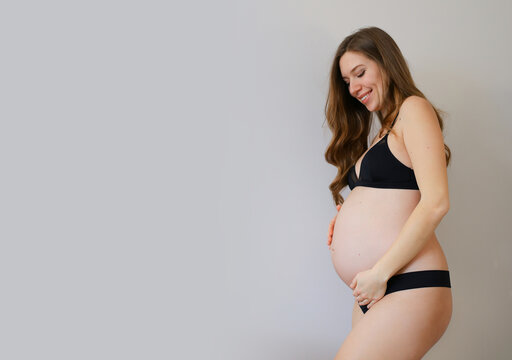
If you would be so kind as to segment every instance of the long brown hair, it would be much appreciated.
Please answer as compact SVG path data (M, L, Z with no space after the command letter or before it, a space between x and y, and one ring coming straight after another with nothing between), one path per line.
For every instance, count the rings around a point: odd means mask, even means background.
M383 129L389 128L401 105L407 97L414 95L427 99L425 95L416 87L405 59L394 40L384 31L376 27L366 27L358 30L345 38L337 48L331 67L329 89L325 109L325 114L328 125L333 135L330 143L325 153L325 158L327 162L337 167L338 172L330 187L335 205L343 204L344 200L340 193L348 183L347 175L350 168L368 148L368 140L371 124L371 112L359 101L350 95L347 84L343 81L339 65L340 59L346 51L357 52L376 62L385 78L387 91L385 100L387 113L383 113L382 109L376 112ZM438 119L441 130L443 130L443 121L440 115L441 110L433 107ZM445 144L446 165L450 163L451 152L449 147Z

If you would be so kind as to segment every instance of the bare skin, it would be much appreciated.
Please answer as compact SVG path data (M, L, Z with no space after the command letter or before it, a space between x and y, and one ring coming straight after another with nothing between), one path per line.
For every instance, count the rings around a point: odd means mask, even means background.
M343 343L335 359L420 359L439 339L445 331L450 321L452 312L452 296L450 288L433 287L399 291L387 295L375 303L365 315L355 300L352 318L352 330ZM419 201L420 195L419 190L391 189L380 189L358 186L352 190L342 206L338 206L338 213L330 223L327 243L330 249L333 264L339 276L348 286L358 272L371 268L392 244L403 225ZM421 270L448 270L448 266L444 253L434 233L431 238L417 256L395 274ZM412 166L401 137L400 116L388 138L388 144L393 155L407 166ZM356 163L356 175L360 175L360 166L364 153ZM383 135L379 133L372 143L377 143ZM368 346L368 340L372 338L372 346Z
M452 297L450 288L436 287L412 289L392 293L385 296L372 307L367 313L363 314L356 301L354 305L352 323L352 329L336 355L335 360L369 360L373 359L386 360L412 360L421 359L436 342L441 338L448 326L452 315Z
M352 190L331 225L332 240L330 247L333 264L341 279L349 285L355 275L359 272L372 267L391 245L421 197L419 190L392 189L381 189L358 186ZM443 270L448 270L447 261L435 234L432 234L431 239L419 254L406 266L399 270L396 274L413 271L438 269ZM396 133L391 132L388 137L388 144L393 155L407 166L411 165L404 146L399 139L401 135L399 118L393 129ZM356 175L360 174L361 161L365 154L364 153L356 163ZM378 142L382 136L377 136L373 141L372 145Z
M393 274L424 270L448 270L447 262L434 230L449 208L449 200L443 137L436 115L431 106L425 99L412 96L403 101L395 124L387 139L389 149L397 161L414 170L419 189L378 188L358 186L352 190L329 227L328 242L334 267L341 279L352 288L355 299L352 321L353 328L339 349L335 360L361 360L384 359L405 360L420 359L438 340L446 330L452 316L452 298L451 287L430 287L402 290L383 296L387 279ZM340 72L350 94L372 112L380 111L391 106L385 102L389 79L376 62L359 53L347 51L340 59ZM356 176L360 175L364 153L355 164ZM372 142L370 147L376 144L385 134L381 131ZM367 305L369 310L364 314L358 305Z

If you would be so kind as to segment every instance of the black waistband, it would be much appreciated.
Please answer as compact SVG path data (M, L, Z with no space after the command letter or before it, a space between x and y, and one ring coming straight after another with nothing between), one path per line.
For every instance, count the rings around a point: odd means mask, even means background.
M385 294L391 293L397 291L415 288L430 287L451 287L449 272L448 270L423 270L419 271L414 271L395 275L390 278L387 283L387 288Z
M417 288L430 287L447 287L451 288L451 284L448 270L421 270L398 274L393 276L388 280L385 295L397 291ZM360 305L360 307L365 314L368 310L367 305Z

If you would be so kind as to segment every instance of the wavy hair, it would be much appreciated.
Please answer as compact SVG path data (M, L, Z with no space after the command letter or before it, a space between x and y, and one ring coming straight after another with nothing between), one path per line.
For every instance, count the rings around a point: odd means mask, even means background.
M325 153L325 160L338 168L337 176L329 186L335 205L343 204L344 200L340 193L343 188L348 184L348 171L368 148L368 140L371 124L371 112L359 101L350 94L347 84L343 81L339 63L342 56L348 51L359 53L376 62L385 80L386 96L384 100L386 104L376 114L381 124L383 129L389 129L392 121L406 98L415 95L428 100L424 94L416 87L406 61L394 40L384 31L376 27L366 27L358 30L345 38L337 48L331 67L328 94L325 106L325 115L328 126L332 133L332 138ZM433 106L438 119L441 130L443 130L443 121L440 115L442 111ZM451 152L448 146L444 144L447 166L450 162ZM382 112L385 107L386 113Z

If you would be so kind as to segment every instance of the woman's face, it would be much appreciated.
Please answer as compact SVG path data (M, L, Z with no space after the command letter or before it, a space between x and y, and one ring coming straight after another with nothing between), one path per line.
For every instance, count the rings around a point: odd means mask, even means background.
M346 51L340 59L339 65L343 81L349 85L348 89L351 95L357 99L366 106L369 111L377 111L382 109L386 95L382 73L376 62L357 52Z

